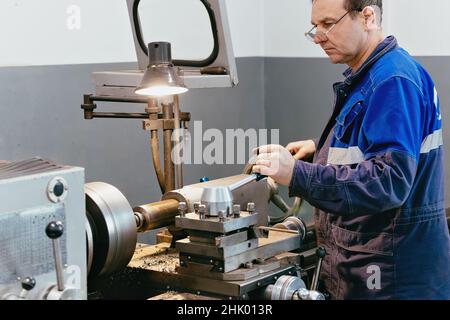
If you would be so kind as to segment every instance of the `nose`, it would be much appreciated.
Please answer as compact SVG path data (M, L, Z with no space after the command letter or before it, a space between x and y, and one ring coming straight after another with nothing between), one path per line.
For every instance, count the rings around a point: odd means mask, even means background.
M328 39L326 35L322 33L318 33L315 37L314 39L314 43L317 44L321 44L327 41Z

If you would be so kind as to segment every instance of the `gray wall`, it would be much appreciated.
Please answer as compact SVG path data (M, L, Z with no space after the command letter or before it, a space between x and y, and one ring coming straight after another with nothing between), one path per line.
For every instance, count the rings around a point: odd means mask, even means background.
M134 64L105 64L101 65L80 65L0 68L0 159L19 160L37 156L45 157L61 163L86 167L86 181L104 181L114 185L123 191L133 205L159 200L159 190L153 170L149 148L149 133L144 131L140 120L95 119L90 121L84 120L80 106L83 94L92 92L93 88L90 81L91 72L96 71L117 70L133 68ZM204 128L265 128L263 81L263 58L245 58L238 61L240 84L237 88L191 90L187 96L181 99L182 111L191 112L192 120L202 120ZM187 167L185 171L185 183L194 183L204 175L214 178L240 173L241 166L215 166L199 165ZM102 103L96 111L120 111L143 112L144 105L137 105Z
M332 84L343 79L342 73L346 67L333 65L326 58L265 58L265 96L266 120L268 128L280 128L280 142L285 145L292 141L314 138L319 136L331 115L333 106L333 97ZM450 57L418 57L417 59L429 72L434 80L441 99L441 107L444 120L444 140L446 148L450 148L450 131L445 129L450 122L450 113L449 109L450 99ZM446 198L447 206L450 206L450 163L446 163Z
M140 120L120 120L104 119L84 120L80 106L83 100L83 94L92 92L93 87L90 80L91 71L119 70L135 68L135 64L103 64L99 65L78 65L0 68L0 159L19 160L40 156L65 164L84 167L86 171L86 182L101 181L110 183L122 191L133 206L160 200L160 192L152 165L149 147L149 133L143 130ZM202 120L204 130L208 128L265 128L263 58L244 58L237 61L239 71L240 83L237 88L192 90L181 101L182 111L191 112L192 120ZM185 166L185 184L197 183L199 178L207 176L212 179L241 173L243 166L213 165ZM101 103L97 111L119 111L143 112L144 105L137 105Z

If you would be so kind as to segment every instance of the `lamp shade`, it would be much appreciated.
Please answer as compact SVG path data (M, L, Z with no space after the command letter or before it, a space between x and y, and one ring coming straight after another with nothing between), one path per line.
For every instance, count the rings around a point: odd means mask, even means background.
M187 92L188 90L184 85L182 78L179 75L172 62L171 53L171 45L167 42L155 42L149 44L149 64L140 85L136 88L135 93L140 95L155 96L160 96L181 94Z

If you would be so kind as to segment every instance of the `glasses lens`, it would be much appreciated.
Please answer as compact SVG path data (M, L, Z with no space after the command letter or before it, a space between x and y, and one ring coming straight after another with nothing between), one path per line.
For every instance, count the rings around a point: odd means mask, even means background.
M310 32L305 33L306 38L312 42L315 42L315 39L317 35L317 27L314 28L309 31Z

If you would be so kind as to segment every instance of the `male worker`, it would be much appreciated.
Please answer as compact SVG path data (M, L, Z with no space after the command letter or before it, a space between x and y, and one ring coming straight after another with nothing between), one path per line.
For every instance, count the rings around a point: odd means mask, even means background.
M394 36L384 38L381 28L382 0L313 0L312 28L306 35L323 49L334 64L341 63L349 66L343 82L334 84L335 101L334 112L319 140L291 143L285 148L275 145L260 147L254 171L270 176L280 184L289 185L290 195L301 197L317 208L315 219L318 241L327 251L321 275L325 289L333 299L450 299L450 241L444 211L444 167L441 124L442 120L437 93L431 77L406 51L399 47ZM303 161L314 156L313 163Z

